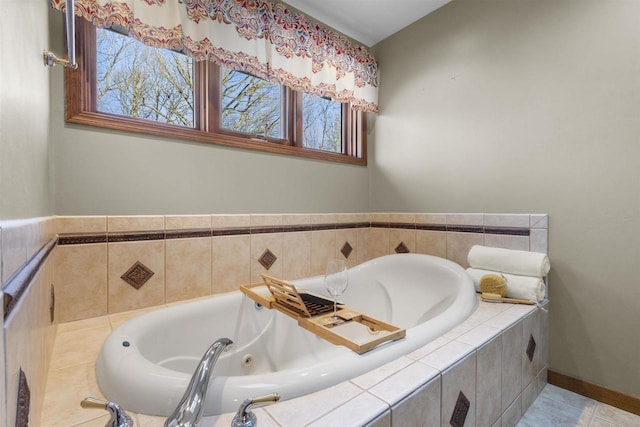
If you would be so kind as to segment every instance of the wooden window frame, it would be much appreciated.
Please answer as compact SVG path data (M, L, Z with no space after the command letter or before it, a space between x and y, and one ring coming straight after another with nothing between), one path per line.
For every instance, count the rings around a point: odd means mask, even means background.
M77 59L78 66L76 70L69 68L65 68L66 122L163 137L242 148L322 160L367 166L365 113L353 110L346 104L342 104L343 135L342 140L343 153L338 153L302 147L302 94L288 89L283 90L290 112L286 115L287 139L263 138L220 129L219 125L220 87L220 68L209 61L194 62L194 128L187 127L131 117L120 116L97 111L95 98L96 82L96 28L84 19L78 18L76 27Z

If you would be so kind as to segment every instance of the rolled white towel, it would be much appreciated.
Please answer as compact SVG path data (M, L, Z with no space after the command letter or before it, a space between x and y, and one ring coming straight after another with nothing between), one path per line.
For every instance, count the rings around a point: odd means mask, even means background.
M547 255L542 253L490 247L478 245L474 245L469 252L467 259L470 266L474 268L492 270L495 272L500 272L525 276L533 276L541 278L547 275L550 269L550 263Z
M538 277L524 276L505 273L501 273L507 280L506 288L507 290L506 297L529 300L540 302L546 297L546 286L543 280ZM499 272L474 268L467 268L467 273L473 280L476 291L480 291L479 287L480 279L487 274L495 274Z

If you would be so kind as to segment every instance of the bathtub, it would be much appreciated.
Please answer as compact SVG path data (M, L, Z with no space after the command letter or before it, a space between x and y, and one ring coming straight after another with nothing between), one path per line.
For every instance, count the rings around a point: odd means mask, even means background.
M235 412L244 399L274 392L278 392L283 400L311 393L360 375L421 347L465 320L476 309L477 301L472 281L461 266L442 258L416 254L396 254L374 259L349 270L349 286L340 301L359 311L407 329L406 338L384 344L360 355L344 347L331 344L298 326L296 321L277 311L265 309L238 291L162 309L134 318L113 331L105 341L96 362L96 373L99 386L105 397L133 412L167 417L178 404L201 357L212 342L221 337L228 337L235 342L220 357L214 369L206 400L205 415ZM293 281L297 288L325 295L322 276Z

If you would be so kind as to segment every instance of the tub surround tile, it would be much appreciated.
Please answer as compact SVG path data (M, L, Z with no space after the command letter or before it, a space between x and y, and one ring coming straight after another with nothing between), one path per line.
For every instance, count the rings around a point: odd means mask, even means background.
M442 231L420 230L416 230L416 252L418 253L431 255L446 258L446 232Z
M502 337L498 336L479 348L476 353L477 360L476 407L476 424L479 426L485 426L492 425L499 420L499 418L502 413L502 401L501 397L502 391L501 377L502 373Z
M537 390L537 383L534 381L527 385L524 389L521 394L521 404L522 406L521 411L523 415L535 400L538 395Z
M55 285L57 309L56 317L59 322L67 322L99 316L107 315L107 244L88 244L82 245L59 246L54 250L54 257L56 266Z
M164 220L164 216L109 216L107 219L107 232L112 233L138 232L145 231L156 231L165 229Z
M357 228L357 246L358 250L356 255L358 264L368 261L372 259L370 247L370 231L369 227L365 228Z
M212 280L211 276L212 266L212 238L192 238L190 239L168 240L165 243L166 258L165 262L166 276L166 302L176 302L211 295L212 291Z
M241 235L239 236L219 236L213 238L212 273L212 291L214 294L238 289L240 285L249 283L251 280L251 269L250 265L251 253L251 235Z
M541 354L539 342L541 342L540 331L540 319L539 314L542 310L536 310L525 317L522 321L522 347L521 351L522 357L522 385L524 389L526 387L535 380L537 375L542 367L544 362L541 358Z
M107 216L61 216L55 218L55 229L57 233L62 234L96 233L107 233Z
M104 418L105 412L100 410L84 409L78 404L86 397L94 397L100 399L104 399L95 379L94 367L92 363L79 365L62 369L50 369L48 374L47 385L43 408L43 425L50 427L66 427L89 422Z
M395 427L436 426L440 424L441 416L441 377L438 376L428 383L422 386L391 408L391 425Z
M117 313L109 314L107 318L111 328L113 330L127 321L135 317L155 311L162 308L166 308L166 305L158 305L155 306L138 309Z
M422 224L443 225L447 224L447 214L429 213L419 213L415 214L415 218L416 224Z
M368 393L362 393L325 415L308 425L311 427L336 426L361 426L375 419L389 409L388 405L374 396Z
M419 360L431 353L437 350L447 344L454 340L453 339L444 335L437 338L425 345L407 355L410 358L414 360Z
M370 238L369 242L370 246L370 253L372 258L375 258L393 253L392 250L390 253L389 240L390 230L386 228L379 228L373 227L369 230L370 234Z
M442 372L441 426L476 426L476 354L474 352L469 355L454 365Z
M96 328L79 330L68 332L59 333L56 338L52 353L53 359L50 369L55 370L76 366L84 364L93 357L97 356L104 341L111 331L110 327L104 325Z
M469 266L467 259L468 253L472 246L484 244L484 235L480 233L452 232L447 232L447 236L446 247L447 251L446 258L461 265L464 269Z
M416 221L416 214L410 213L390 213L388 216L388 220L390 224L408 224L415 225Z
M396 229L389 229L389 244L388 253L416 253L416 230Z
M500 335L501 331L499 329L488 326L483 324L480 324L467 332L458 337L456 340L472 346L478 348L483 346L493 340Z
M136 261L120 278L133 287L138 290L155 274L152 270L139 261Z
M325 214L311 214L310 217L310 221L312 225L315 224L335 224L338 220L338 215L336 214L329 214L323 213Z
M325 274L327 264L329 260L336 258L336 230L320 230L311 232L311 275L318 275Z
M431 353L420 359L420 362L424 363L442 372L471 353L475 352L475 348L467 344L456 341L451 341Z
M283 244L284 241L282 233L271 233L267 234L261 234L251 235L251 282L258 282L262 281L261 274L265 273L277 277L282 277L283 268L283 255L284 251Z
M360 388L349 382L344 382L339 384L303 397L297 398L263 408L278 424L285 426L300 426L307 425L359 395L364 392Z
M504 331L502 336L503 340L502 361L502 411L505 412L508 408L520 394L522 390L522 321L518 321L515 325ZM518 404L518 411L520 411L520 404ZM505 421L503 416L503 423Z
M531 214L530 217L530 227L533 229L548 229L549 227L549 219L548 214Z
M287 280L294 280L311 276L311 231L299 232L285 233L283 236L283 277Z
M437 369L431 367L417 362L414 362L397 372L393 374L368 390L372 394L376 396L391 406L398 404L402 400L424 385L438 377L439 373Z
M57 330L56 334L59 335L64 333L73 332L89 329L100 328L106 328L111 329L109 321L109 316L105 315L102 316L89 318L80 320L61 323L57 325Z
M212 219L210 215L171 215L164 217L164 228L167 230L177 230L200 229L211 229L212 225Z
M516 250L529 251L530 239L529 235L523 236L513 235L509 235L493 234L485 233L484 240L484 245L486 246Z
M29 416L30 425L40 425L40 418L45 390L47 370L50 362L55 334L55 326L51 324L49 309L50 284L53 280L53 263L52 258L47 258L43 263L20 298L20 303L3 322L4 363L2 367L6 383L2 383L6 406L6 411L2 415L6 414L7 425L16 425L20 371L23 371L30 391Z
M0 265L1 269L1 284L6 283L21 266L27 262L26 235L25 229L26 225L26 221L14 220L0 221L0 229L2 229L2 239L0 242L2 248L1 252L2 258Z
M235 413L230 413L217 416L204 417L198 427L226 427L230 426ZM256 415L259 427L279 427L279 425L270 417L268 413L261 408L252 409L252 412ZM164 418L143 416L138 415L140 423L135 426L142 427L164 427Z
M491 227L498 227L521 228L529 228L530 224L530 215L526 214L483 214L483 225Z
M365 425L365 427L391 427L391 410L387 409L384 413Z
M413 363L413 360L406 357L401 357L397 359L372 370L362 375L352 379L351 382L362 388L363 390L367 390L380 383Z
M446 214L447 221L446 224L449 225L477 226L483 226L484 218L484 214Z
M535 229L531 230L530 237L530 247L529 249L531 252L548 253L548 230L544 229Z
M373 223L383 224L387 224L391 222L391 213L371 213L370 216L370 221Z
M518 421L522 418L520 395L507 407L502 416L502 427L515 427L518 423ZM561 424L535 424L536 426L549 425L563 425Z
M358 263L358 229L338 229L336 232L336 242L335 259L344 259L348 268L355 267Z
M250 227L251 223L251 219L250 215L213 215L211 218L212 229L239 228Z
M501 304L505 305L509 306L508 309L487 320L485 323L487 325L499 329L504 330L509 328L517 322L530 311L534 310L536 306L526 305L519 305L505 304ZM526 311L516 308L517 306L522 307L527 307ZM499 306L500 304L493 303Z
M137 242L113 243L108 245L108 312L113 313L162 304L165 302L165 246L163 241L154 241L150 242ZM120 277L138 262L143 264L154 273L138 290Z

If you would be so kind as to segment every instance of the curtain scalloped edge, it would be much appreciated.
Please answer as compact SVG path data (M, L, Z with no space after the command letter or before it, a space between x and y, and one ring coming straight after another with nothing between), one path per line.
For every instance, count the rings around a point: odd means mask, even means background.
M114 26L119 26L128 30L131 37L153 47L179 50L197 61L208 60L225 67L250 73L262 78L282 84L295 90L300 90L316 95L327 96L337 101L350 103L353 109L373 113L378 113L377 97L378 81L377 64L374 57L363 47L352 43L344 36L318 24L314 24L304 15L291 13L280 3L261 1L248 3L269 8L271 19L276 20L274 11L279 12L280 20L289 25L301 24L305 29L314 28L316 32L302 33L317 42L307 47L299 47L297 41L291 39L293 47L283 42L270 53L287 59L293 56L311 63L312 78L326 66L335 77L335 82L353 79L353 86L324 81L312 82L308 75L301 77L281 68L273 68L268 62L260 60L257 56L241 52L233 52L212 44L208 38L195 41L183 31L182 23L171 28L159 27L146 23L135 17L127 1L151 7L157 2L166 7L166 0L139 0L105 1L101 7L97 0L75 0L75 13L100 28ZM260 32L259 24L252 28L237 15L235 25L232 19L225 20L221 8L217 8L214 15L216 22L211 25L234 25L239 39L245 39L248 43L263 38L266 45L271 44L276 35L267 36ZM206 16L198 2L190 2L192 9L187 8L186 2L181 2L191 13L191 25L196 25ZM331 39L331 50L342 50L340 60L334 57L328 60L329 53L318 51L319 41L326 42L327 37ZM65 0L50 0L51 7L61 11L65 9ZM225 4L230 11L230 4L238 6L236 0L214 0L212 4ZM360 96L355 92L372 92L371 98Z

